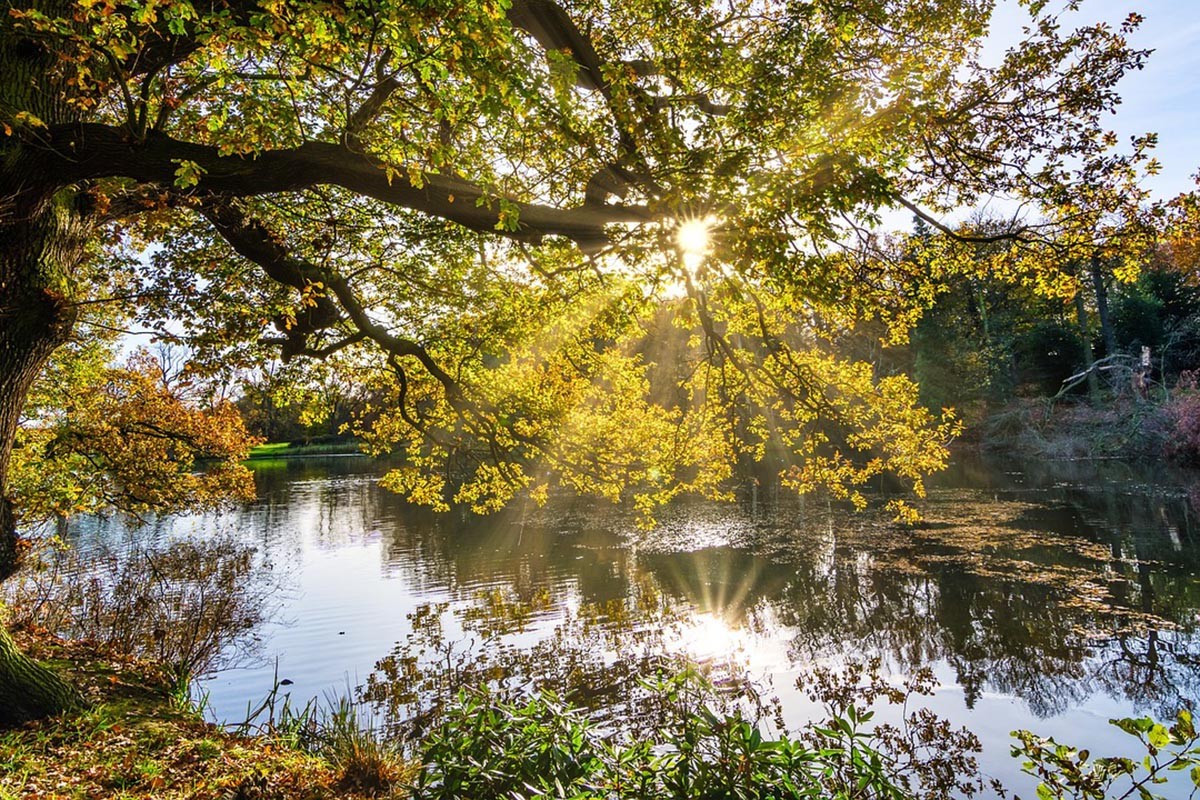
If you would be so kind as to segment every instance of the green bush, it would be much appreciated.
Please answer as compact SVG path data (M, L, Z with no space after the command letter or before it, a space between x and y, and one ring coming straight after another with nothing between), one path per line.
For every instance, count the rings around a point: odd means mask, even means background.
M410 794L416 800L539 798L674 800L760 800L860 798L864 800L902 800L919 797L945 797L960 789L952 769L941 772L945 785L921 787L908 779L912 772L905 753L897 752L887 726L869 727L872 715L849 705L822 724L810 726L798 736L769 736L741 710L713 711L716 689L696 671L687 670L649 686L677 711L658 729L634 734L607 729L547 691L518 701L487 690L461 690L441 721L425 739L419 755L422 765ZM957 751L961 742L952 735L943 740L947 752ZM942 762L945 752L929 757L930 762Z

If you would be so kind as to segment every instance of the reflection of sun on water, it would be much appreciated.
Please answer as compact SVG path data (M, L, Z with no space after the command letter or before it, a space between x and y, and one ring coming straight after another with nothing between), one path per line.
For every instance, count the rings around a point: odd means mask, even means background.
M746 630L732 626L718 615L710 613L697 613L679 628L674 640L668 642L669 647L701 660L713 658L721 659L748 655L755 645L754 636Z

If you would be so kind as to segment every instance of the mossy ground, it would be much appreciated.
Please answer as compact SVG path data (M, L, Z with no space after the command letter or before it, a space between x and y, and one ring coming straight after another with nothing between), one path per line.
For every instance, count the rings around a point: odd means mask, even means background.
M235 736L203 720L199 714L173 698L171 676L154 665L113 657L86 643L63 641L27 632L14 632L28 653L58 669L83 692L88 706L77 712L0 732L0 800L41 800L113 798L268 800L276 798L351 798L360 796L343 788L344 780L330 764L320 758L283 747L266 739Z

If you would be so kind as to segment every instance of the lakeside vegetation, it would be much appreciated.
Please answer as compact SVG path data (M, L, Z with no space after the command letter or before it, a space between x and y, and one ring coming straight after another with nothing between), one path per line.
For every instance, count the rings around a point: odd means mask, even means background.
M203 719L202 713L191 706L185 691L181 696L175 675L148 661L133 659L84 642L58 640L43 634L16 631L18 639L26 650L68 676L89 704L84 709L0 733L0 798L7 800L55 800L72 798L193 798L197 800L228 800L234 798L286 798L355 797L352 792L337 790L339 776L327 761L266 739L233 735Z
M902 727L872 725L875 702L902 704L933 689L933 675L916 676L901 688L883 679L869 666L816 674L810 691L827 702L828 719L814 720L797 733L772 736L763 710L717 688L691 665L640 677L642 701L658 709L652 728L615 728L546 691L526 696L463 688L451 698L419 741L399 744L369 724L353 699L271 710L270 719L232 731L205 721L171 671L90 643L61 641L42 632L16 631L23 648L69 675L86 701L78 710L0 733L0 799L9 800L96 798L188 798L192 800L352 800L370 797L457 800L461 798L573 798L577 800L830 800L944 800L1004 789L980 775L974 756L979 744L973 735L919 710L906 717ZM1038 798L1057 800L1136 797L1140 800L1169 800L1200 789L1200 739L1188 711L1162 724L1148 717L1111 720L1133 738L1127 751L1103 758L1027 731L1014 732L1013 756L1039 781Z
M307 701L277 677L272 691L221 730L204 721L206 697L190 690L191 678L239 656L255 659L254 634L278 591L278 581L246 545L205 535L134 551L45 552L39 570L8 586L14 631L22 646L70 676L88 704L59 719L34 722L0 735L1 790L15 797L214 797L484 797L671 798L854 798L919 800L985 795L995 790L976 763L980 743L975 736L922 709L923 701L939 684L914 662L909 680L901 686L878 662L806 671L797 684L823 711L797 728L787 728L772 694L748 679L750 663L736 656L696 663L671 654L667 641L691 621L690 606L671 601L648 581L619 602L582 606L533 648L512 648L512 637L533 632L552 600L545 593L493 588L454 609L452 625L432 606L411 612L412 629L362 686ZM1161 724L1143 716L1114 722L1134 738L1107 759L1021 731L1013 741L1018 756L1056 798L1143 797L1133 786L1140 781L1153 795L1175 800L1200 773L1200 748L1187 713ZM950 529L962 554L990 553L978 573L1005 573L992 601L1013 613L1015 594L1031 604L1014 628L1072 613L1080 622L1033 634L1021 649L1063 648L1046 640L1079 628L1088 617L1113 618L1102 627L1167 627L1147 605L1137 619L1096 599L1080 608L1078 600L1096 594L1081 558L1109 559L1102 544L1078 553L1067 569L1029 564L1030 553L1047 544L1031 533L1021 543L985 527L973 532ZM850 608L825 622L826 628L863 615L854 637L892 636L901 652L929 647L896 624L871 632L888 613L885 599L854 593L842 599ZM796 613L828 615L833 609L785 602ZM1181 586L1160 587L1167 608L1175 608ZM1009 667L1016 675L1037 666L1037 654ZM861 589L883 579L861 575L849 583ZM1065 692L1063 681L1048 674L1046 691ZM1178 692L1194 684L1182 662ZM893 531L897 549L914 546L900 531ZM1075 675L1076 665L1062 663L1063 676ZM996 664L1016 656L999 649ZM951 501L944 513L966 513ZM964 596L950 592L950 604L962 604ZM461 625L470 643L450 632ZM797 588L800 598L823 595ZM100 579L79 580L82 569Z

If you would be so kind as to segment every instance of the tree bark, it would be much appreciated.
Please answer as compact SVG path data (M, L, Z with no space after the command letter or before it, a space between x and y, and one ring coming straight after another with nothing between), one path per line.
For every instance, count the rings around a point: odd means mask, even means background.
M74 316L72 308L45 283L54 266L63 267L67 264L53 261L66 255L73 237L55 222L34 216L8 225L0 224L0 581L11 576L20 566L25 547L18 530L18 522L8 490L8 472L15 438L28 390L53 351L69 337ZM23 655L4 627L0 624L0 727L66 711L81 702L78 693L55 673ZM40 228L51 236L40 241L28 237ZM61 216L51 209L51 218Z
M28 391L53 351L69 338L75 314L73 308L50 284L59 270L70 269L72 256L78 257L72 213L50 205L46 208L0 220L0 581L18 571L25 545L19 533L17 516L8 492L8 473L15 439ZM0 727L66 711L81 702L78 693L55 673L28 658L19 649L5 628L0 624Z
M52 670L31 659L22 652L6 629L0 625L0 727L17 725L28 721L58 714L82 705L82 698L75 689Z
M1085 368L1086 368L1090 399L1095 403L1099 398L1099 384L1098 377L1094 368L1095 361L1092 349L1091 338L1089 334L1086 308L1084 302L1082 289L1076 292L1074 301Z
M30 388L54 351L71 337L77 313L71 295L75 275L82 260L88 227L84 210L87 198L77 188L58 185L38 167L41 154L18 135L0 138L0 582L18 571L25 546L19 531L19 518L10 493L9 472L15 439ZM48 124L65 124L75 119L66 87L57 85L54 69L59 55L13 26L11 15L4 13L0 26L0 109L26 109ZM55 673L24 655L0 623L0 727L59 713L80 703L80 695ZM62 11L65 3L55 1L32 4L47 13Z
M0 216L0 408L0 497L4 497L0 508L0 581L12 575L19 566L21 549L16 534L15 519L8 494L9 468L17 431L28 392L53 352L70 338L78 312L65 293L67 284L82 257L84 224L74 207L74 193L63 192L52 198L29 198L28 192L3 191L15 182L0 170L0 197L11 198L12 212Z
M1098 316L1105 348L1104 356L1110 356L1117 352L1115 333L1111 321L1109 309L1107 289L1103 273L1103 263L1098 253L1092 255L1090 263L1090 270L1096 301Z

